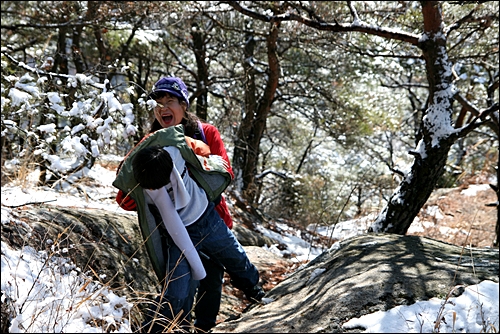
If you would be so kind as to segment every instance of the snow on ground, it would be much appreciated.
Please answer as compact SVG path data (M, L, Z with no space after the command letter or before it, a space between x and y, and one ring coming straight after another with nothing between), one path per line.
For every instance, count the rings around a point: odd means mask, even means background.
M491 189L489 188L491 187L487 184L471 184L473 185L469 185L468 188L461 191L461 194L468 196L474 196L476 195L478 191L483 191Z
M498 332L499 316L498 304L499 296L499 284L492 281L484 281L479 284L466 287L464 293L458 297L449 299L445 301L436 298L426 301L419 301L414 304L398 306L385 312L380 311L350 320L342 326L346 329L360 327L365 328L367 333L479 333Z
M15 250L1 242L1 277L2 303L10 301L16 315L10 328L11 333L81 332L86 333L123 333L131 331L128 315L132 305L125 298L116 295L84 275L69 259L64 257L64 248L49 256L45 251L37 251L30 247L25 247L21 250ZM477 285L466 287L464 295L446 300L433 299L428 301L421 301L409 306L399 306L384 312L378 312L348 321L343 328L363 327L368 332L388 333L439 332L485 332L499 329L499 284L489 281L484 281ZM114 200L116 189L111 185L116 173L96 165L91 171L84 171L85 183L73 179L74 185L38 188L28 185L4 185L1 190L1 225L12 223L25 224L12 217L10 207L37 202L44 202L48 205L89 208L97 208L119 213L136 214L120 209ZM289 250L280 251L276 246L269 250L279 254L294 252L299 260L311 260L320 254L320 250L309 245L302 237L302 233L282 225L282 235L259 226L260 232L287 245ZM317 227L315 232L340 240L363 233L373 216L364 219L342 222L331 228ZM436 329L433 324L439 313L444 319Z
M323 226L309 225L307 228L308 231L314 231L333 240L337 240L341 241L348 238L358 235L366 233L369 227L376 217L373 213L364 217L341 222L332 226Z

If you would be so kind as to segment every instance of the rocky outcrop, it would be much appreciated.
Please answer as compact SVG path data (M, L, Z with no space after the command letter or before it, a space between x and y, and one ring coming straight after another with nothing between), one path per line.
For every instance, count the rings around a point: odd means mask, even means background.
M341 327L347 320L380 310L386 310L397 305L405 305L435 297L442 298L450 292L452 287L460 284L471 285L486 279L498 282L499 268L498 249L466 249L424 237L370 234L351 238L343 241L338 249L332 249L322 254L303 268L296 271L277 285L268 285L267 297L273 302L251 306L242 313L247 305L242 306L243 295L225 290L221 307L221 319L226 321L215 327L214 332L348 332ZM104 284L108 284L133 303L140 294L156 292L156 277L144 249L135 214L120 214L102 210L49 207L24 207L11 210L11 221L2 225L2 240L17 249L27 244L38 250L60 251L67 249L66 255L85 272ZM291 267L291 261L266 251L259 246L274 243L270 240L236 222L235 233L252 261L261 273L261 278L269 283L281 269L283 277L290 272L284 269ZM2 328L6 323L2 313Z
M340 243L340 248L327 251L312 261L304 268L294 273L266 294L266 298L273 299L270 303L253 306L238 319L221 323L215 328L213 332L250 332L259 333L320 332L349 332L341 327L347 320L380 310L386 310L397 305L407 305L419 300L427 300L433 297L444 298L458 284L470 285L476 284L485 279L499 282L499 249L466 249L424 237L391 235L374 235L370 234L351 238Z
M257 246L261 247L265 245L270 246L276 243L276 241L272 239L261 234L251 230L242 225L238 224L234 224L232 231L235 236L238 240L242 246Z
M19 220L27 224L11 223L2 226L2 240L9 243L18 249L24 245L29 245L38 250L55 248L60 249L66 248L69 257L85 272L90 271L98 274L100 280L104 283L110 282L114 289L127 285L134 290L154 292L156 279L144 247L142 247L143 241L135 213L129 214L122 214L96 209L79 209L59 207L45 207L13 210L12 214ZM236 223L232 231L243 246L257 246L272 245L275 241Z
M17 249L27 245L39 250L47 250L49 254L55 252L59 252L59 256L69 257L83 271L97 281L110 285L113 289L122 290L130 292L135 290L139 291L156 292L155 287L157 280L144 247L142 247L142 238L135 215L120 214L98 209L79 209L48 206L39 208L20 208L11 211L12 219L11 224L2 224L2 240Z

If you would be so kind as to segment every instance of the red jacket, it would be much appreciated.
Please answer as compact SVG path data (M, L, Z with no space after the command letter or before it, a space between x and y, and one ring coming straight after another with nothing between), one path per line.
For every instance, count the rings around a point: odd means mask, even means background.
M217 128L209 123L202 123L202 127L206 141L206 143L210 149L210 153L221 156L228 164L228 169L233 179L234 176L226 150ZM221 196L221 199L215 208L226 225L231 229L233 225L233 221L228 209L224 196ZM128 211L136 211L136 205L134 201L131 197L127 196L120 190L119 191L116 197L117 203L124 209Z
M234 175L225 147L218 130L215 126L207 123L202 123L202 127L205 135L206 140L206 144L210 147L211 153L217 155L221 156L228 164L229 167L228 170L234 180ZM233 221L226 204L223 194L219 203L215 208L227 226L231 229L233 225Z

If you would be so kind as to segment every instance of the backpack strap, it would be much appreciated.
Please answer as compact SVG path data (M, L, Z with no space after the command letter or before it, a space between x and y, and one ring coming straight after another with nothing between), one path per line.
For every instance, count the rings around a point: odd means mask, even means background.
M198 119L197 124L198 122L198 127L199 133L201 138L196 138L194 139L199 139L203 141L206 145L207 143L207 142L205 134L203 128L202 124Z

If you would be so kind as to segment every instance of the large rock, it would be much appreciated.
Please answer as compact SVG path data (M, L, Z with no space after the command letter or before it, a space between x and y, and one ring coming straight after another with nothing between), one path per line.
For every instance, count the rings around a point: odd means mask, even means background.
M38 208L26 207L15 209L11 211L13 218L11 223L2 225L2 240L17 249L25 245L29 245L38 250L50 250L55 247L55 250L67 249L67 253L61 254L70 257L84 272L88 272L92 275L97 274L96 280L100 280L104 283L109 283L114 289L123 288L145 292L157 292L155 287L157 280L146 252L135 214L123 214L97 209L80 209L48 206ZM233 232L243 246L256 246L271 245L275 241L236 223Z
M110 287L119 295L126 296L129 302L135 303L138 307L131 314L132 326L140 324L143 318L141 311L147 304L137 302L158 293L158 281L146 252L135 214L121 214L99 209L83 209L56 207L51 206L35 208L27 206L10 211L10 222L4 222L2 216L2 240L15 249L20 249L24 246L30 246L39 251L44 249L49 254L70 258L80 269L94 280ZM9 328L8 311L2 302L2 332Z
M341 327L347 320L380 310L384 311L397 305L409 305L418 300L427 300L433 297L443 298L451 291L453 287L460 284L471 285L486 279L499 282L499 249L466 249L424 237L375 234L352 237L342 242L339 249L327 251L312 261L304 268L296 272L268 292L266 297L275 300L269 303L253 306L238 319L224 322L214 327L214 332L244 332L265 333L312 332L348 332Z
M234 224L232 231L235 236L239 242L243 246L257 246L261 247L265 245L270 246L278 242L274 240L250 229L241 224Z
M149 292L156 292L157 279L144 247L142 238L135 215L119 214L97 209L81 209L57 207L18 209L12 211L13 221L9 224L2 225L2 240L17 249L25 245L29 245L37 250L60 251L59 256L69 257L81 270L104 284L109 284L112 288L129 294L134 291ZM15 221L26 223L20 224Z

